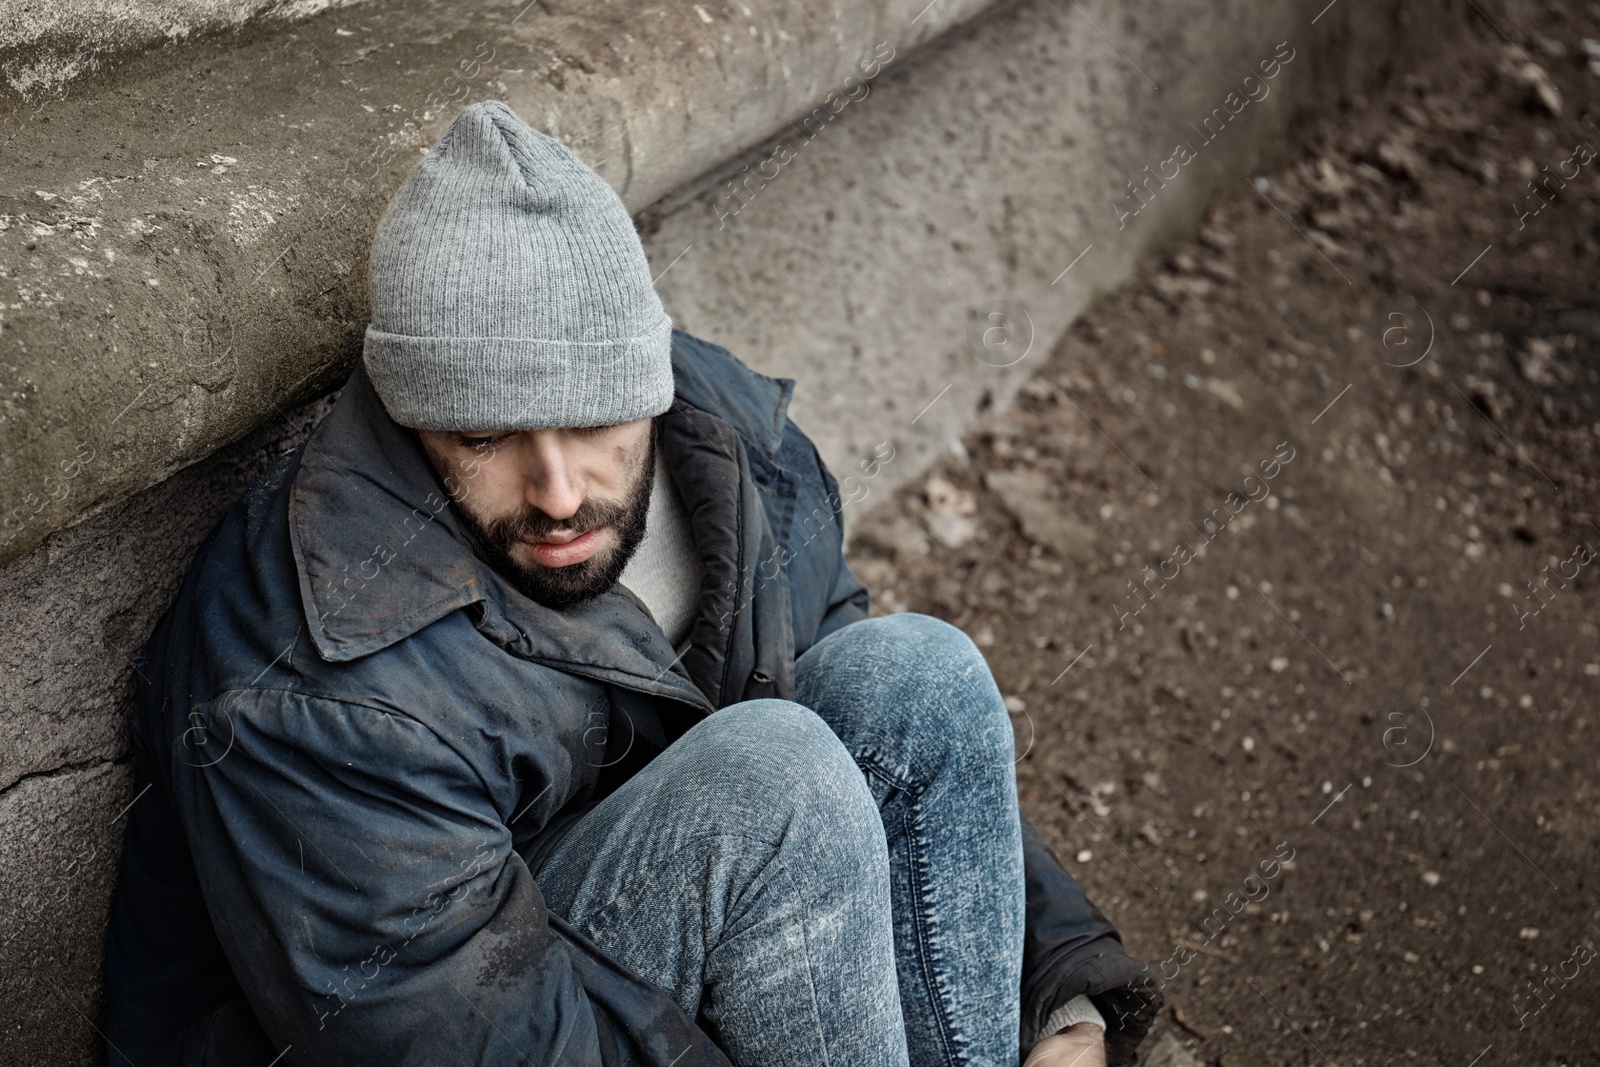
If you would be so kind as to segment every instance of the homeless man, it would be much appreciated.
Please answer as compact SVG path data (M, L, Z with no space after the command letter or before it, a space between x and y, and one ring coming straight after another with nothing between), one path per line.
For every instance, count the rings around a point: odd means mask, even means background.
M671 328L621 198L567 149L494 101L468 106L395 195L377 229L370 262L371 319L361 365L309 440L262 475L205 541L148 647L134 731L138 782L107 952L110 1062L158 1065L583 1065L863 1067L1128 1063L1159 1007L1113 929L1018 812L1010 721L983 657L960 630L925 615L868 616L867 598L843 560L837 482L785 412L794 382L755 374L726 351Z

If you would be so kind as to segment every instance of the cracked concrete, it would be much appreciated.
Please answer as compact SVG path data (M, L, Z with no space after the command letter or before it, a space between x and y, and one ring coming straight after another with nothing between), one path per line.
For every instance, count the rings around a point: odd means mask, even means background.
M44 547L0 571L0 631L29 638L0 645L0 795L21 780L65 766L127 757L126 712L133 695L138 655L165 606L176 593L189 557L231 499L273 458L292 447L331 404L325 400L301 408L282 423L265 428L166 481L51 539Z
M124 825L120 815L133 798L128 767L103 762L27 779L0 796L0 873L0 884L7 887L6 920L0 927L0 1019L4 1019L0 1058L9 1063L55 1064L103 1062L98 1037L87 1021L97 1017L102 949Z

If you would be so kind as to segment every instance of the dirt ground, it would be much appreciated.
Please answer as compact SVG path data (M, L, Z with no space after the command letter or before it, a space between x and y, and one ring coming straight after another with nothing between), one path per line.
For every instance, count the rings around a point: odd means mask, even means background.
M1581 38L1600 35L1596 6L1570 0L1481 18L1426 70L1323 128L1299 161L1214 211L1201 235L1091 312L1041 365L1018 402L853 531L852 559L884 610L919 610L957 622L983 646L1013 713L1022 801L1086 888L1162 980L1169 1006L1145 1055L1158 1064L1436 1064L1456 1066L1600 1064L1600 807L1594 698L1600 690L1600 211L1600 77L1589 70Z

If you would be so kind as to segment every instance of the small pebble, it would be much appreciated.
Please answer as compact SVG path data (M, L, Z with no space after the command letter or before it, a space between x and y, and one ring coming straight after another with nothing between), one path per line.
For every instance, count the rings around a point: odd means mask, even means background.
M1076 856L1077 863L1087 863L1091 861L1093 857L1092 851L1088 849L1083 849L1078 852Z

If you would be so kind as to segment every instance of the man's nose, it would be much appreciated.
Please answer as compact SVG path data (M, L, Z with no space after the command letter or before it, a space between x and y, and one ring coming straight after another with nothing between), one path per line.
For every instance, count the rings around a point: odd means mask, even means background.
M526 502L558 521L567 519L576 513L585 496L585 487L580 476L561 448L553 443L540 443L534 448L526 478L524 495Z

